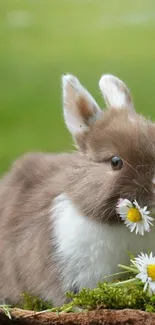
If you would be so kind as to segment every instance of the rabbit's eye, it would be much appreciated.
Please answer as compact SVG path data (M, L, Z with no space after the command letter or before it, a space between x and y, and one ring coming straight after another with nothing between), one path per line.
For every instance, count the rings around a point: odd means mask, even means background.
M111 165L114 171L115 170L119 170L123 167L123 163L122 159L118 158L120 157L115 156L111 158Z

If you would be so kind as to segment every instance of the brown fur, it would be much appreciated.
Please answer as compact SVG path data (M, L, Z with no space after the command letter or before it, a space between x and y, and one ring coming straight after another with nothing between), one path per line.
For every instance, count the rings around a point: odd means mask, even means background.
M94 218L99 221L107 222L112 225L119 222L115 212L115 208L118 198L125 197L132 200L136 198L141 205L153 205L153 197L152 179L154 175L155 153L155 125L133 112L129 113L127 109L117 110L111 108L105 112L99 120L84 133L76 135L76 140L80 150L69 154L61 154L55 155L38 153L28 154L16 161L11 169L2 179L0 185L0 298L15 303L20 300L20 294L24 291L28 291L43 298L53 299L56 305L62 303L64 294L61 290L61 272L58 261L54 257L55 246L51 235L52 231L50 221L52 199L65 192L82 214L89 218ZM113 172L110 161L112 156L119 156L124 162L123 169ZM87 110L84 105L84 120L87 114ZM80 100L80 108L84 102Z
M83 96L79 96L78 101L79 114L82 116L83 116L84 122L85 120L86 126L89 122L89 119L93 117L96 113L96 108L94 104L93 111L88 104L88 103L85 97Z

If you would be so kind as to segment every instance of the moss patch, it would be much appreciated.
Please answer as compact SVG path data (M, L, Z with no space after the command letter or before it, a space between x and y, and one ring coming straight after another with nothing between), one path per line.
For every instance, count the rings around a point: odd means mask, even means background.
M155 295L150 297L147 292L143 292L143 286L135 284L126 285L118 286L114 286L114 283L111 284L107 283L100 283L97 288L93 289L82 289L79 293L75 294L71 293L67 293L67 297L71 300L70 303L66 304L60 308L53 308L51 302L45 302L42 300L27 293L23 293L23 303L21 307L22 309L38 311L42 311L46 310L59 313L66 312L73 312L86 310L107 309L123 309L127 308L134 309L139 309L144 311L155 312Z
M41 311L47 310L52 308L53 307L52 302L48 301L45 301L37 297L32 295L27 292L23 292L25 293L22 293L22 302L20 308L24 309L24 310Z

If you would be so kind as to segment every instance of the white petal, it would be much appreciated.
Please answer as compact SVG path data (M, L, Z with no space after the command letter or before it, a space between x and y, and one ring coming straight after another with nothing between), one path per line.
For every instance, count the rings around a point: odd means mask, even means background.
M129 209L133 207L133 205L128 199L124 199L120 201L119 201L116 207L117 209L124 208L124 207Z
M149 287L153 294L154 292L155 294L155 282L153 281L154 282L149 282Z
M150 283L151 285L151 287L154 291L155 289L155 281L151 281Z
M118 216L122 219L121 220L125 222L126 220L126 215L121 214Z
M154 221L154 218L149 216L147 216L147 219L151 221Z
M148 282L146 282L144 286L144 291L146 291L148 286Z
M137 201L135 199L133 202L136 208L139 210L141 209Z
M130 221L126 220L124 221L126 222L124 222L127 228L128 227L129 228L132 233L134 231L136 227L136 223L131 223Z
M149 258L153 258L153 254L154 253L150 252Z
M128 208L126 205L122 205L118 207L117 205L116 210L117 214L124 215L126 216L129 210L129 206Z

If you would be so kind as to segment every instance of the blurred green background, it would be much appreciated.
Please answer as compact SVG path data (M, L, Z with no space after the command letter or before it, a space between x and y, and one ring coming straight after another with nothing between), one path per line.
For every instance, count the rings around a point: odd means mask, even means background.
M103 106L103 101L99 92L98 83L100 76L104 73L111 73L115 74L126 82L131 90L137 110L148 116L155 117L155 0L149 0L65 0L0 0L0 172L6 170L13 160L26 151L64 151L72 148L71 138L64 126L61 105L61 74L68 72L77 75L80 80L93 95L100 105Z

